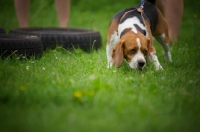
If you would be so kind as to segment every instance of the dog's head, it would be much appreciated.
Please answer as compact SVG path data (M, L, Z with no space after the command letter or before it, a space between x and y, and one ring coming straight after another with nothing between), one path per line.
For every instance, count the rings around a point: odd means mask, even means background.
M123 61L124 58L132 69L138 69L142 70L145 66L147 61L145 58L145 57L148 58L149 52L150 39L149 39L143 35L144 34L138 33L136 34L130 31L122 36L121 38L117 43L112 52L112 54L113 62L116 67L120 67Z

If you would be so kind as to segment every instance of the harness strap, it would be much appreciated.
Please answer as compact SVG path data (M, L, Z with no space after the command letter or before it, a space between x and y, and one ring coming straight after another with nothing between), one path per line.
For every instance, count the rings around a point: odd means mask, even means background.
M120 20L120 21L124 18L127 13L137 10L135 8L134 10L130 10L124 13Z

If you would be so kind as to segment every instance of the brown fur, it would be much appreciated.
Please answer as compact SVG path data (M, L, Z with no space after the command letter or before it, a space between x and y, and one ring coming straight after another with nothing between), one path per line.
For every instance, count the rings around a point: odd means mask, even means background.
M118 20L114 19L113 19L110 24L109 26L107 40L107 44L109 44L111 36L114 32L115 30L117 33L118 27Z

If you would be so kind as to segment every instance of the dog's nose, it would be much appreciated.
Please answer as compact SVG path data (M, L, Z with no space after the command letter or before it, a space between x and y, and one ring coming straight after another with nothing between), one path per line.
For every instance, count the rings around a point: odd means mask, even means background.
M138 62L138 68L143 68L143 67L145 64L145 62L140 60Z

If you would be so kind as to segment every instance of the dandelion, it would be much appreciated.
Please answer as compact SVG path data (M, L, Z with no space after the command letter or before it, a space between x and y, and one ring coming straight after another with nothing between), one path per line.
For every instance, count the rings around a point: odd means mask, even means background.
M19 60L20 58L21 57L17 57L16 60Z
M20 90L22 91L26 90L26 88L23 84L21 87L20 85Z
M94 80L96 78L95 75L90 75L89 78L90 80Z
M74 97L78 98L79 100L82 96L82 92L78 91L74 92Z
M75 84L75 81L72 79L70 79L71 84Z
M29 66L26 66L26 70L29 70Z
M197 15L195 14L192 15L194 16L192 17L197 18Z
M55 59L57 59L59 58L55 55L57 54L54 54Z
M144 78L144 74L140 75Z

